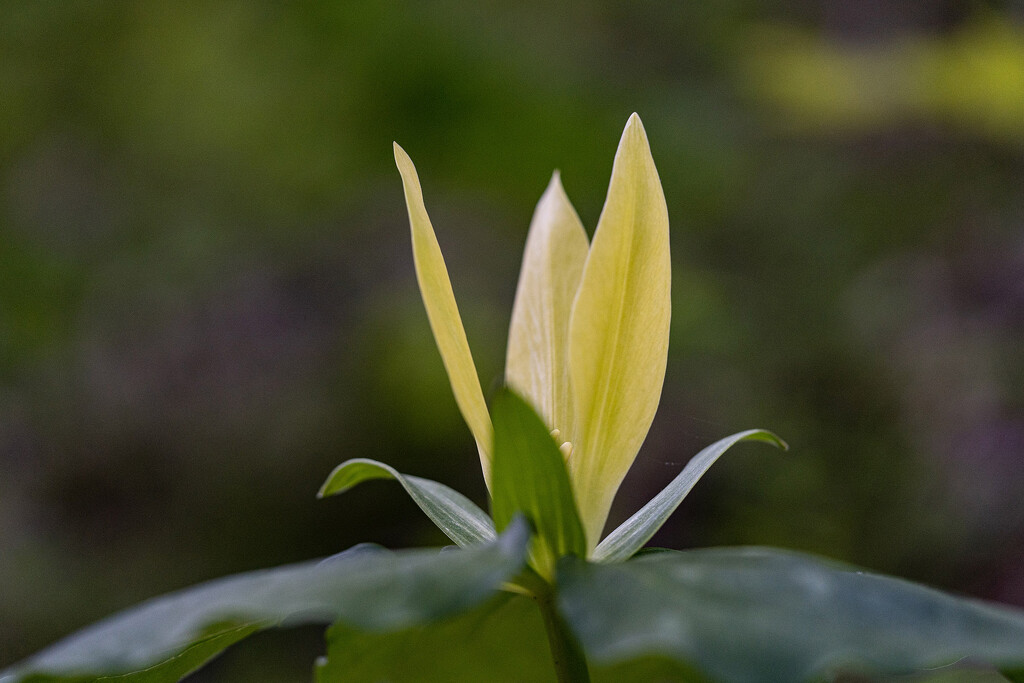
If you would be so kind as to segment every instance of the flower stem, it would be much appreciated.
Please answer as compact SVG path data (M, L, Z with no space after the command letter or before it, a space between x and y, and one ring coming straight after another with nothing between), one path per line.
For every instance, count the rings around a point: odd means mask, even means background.
M549 585L545 585L544 590L533 591L542 615L557 678L560 683L590 683L590 678L585 656L578 642L557 610L555 603L555 589Z

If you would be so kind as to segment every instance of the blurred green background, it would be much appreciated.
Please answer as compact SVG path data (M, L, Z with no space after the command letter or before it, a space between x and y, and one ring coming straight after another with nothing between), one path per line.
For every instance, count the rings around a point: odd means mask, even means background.
M746 427L773 428L793 445L790 454L744 445L714 468L655 540L659 545L771 544L811 551L973 595L1024 605L1024 5L1019 2L783 0L616 2L129 2L5 0L0 21L0 668L95 619L144 598L222 574L329 554L366 540L394 547L446 543L395 484L371 483L334 500L313 498L329 469L348 457L372 457L453 486L485 504L475 447L455 408L415 287L403 198L390 143L398 139L418 166L486 392L501 382L505 337L525 232L535 203L556 168L587 227L596 225L621 127L633 110L642 115L664 185L672 224L674 316L668 374L658 417L611 515L619 522L668 482L703 445ZM194 679L243 680L304 680L321 645L318 628L260 636Z

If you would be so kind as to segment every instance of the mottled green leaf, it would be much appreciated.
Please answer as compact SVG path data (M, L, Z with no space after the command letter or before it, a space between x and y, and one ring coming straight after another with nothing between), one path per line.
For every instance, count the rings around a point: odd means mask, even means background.
M480 683L486 681L524 683L554 683L556 678L540 612L534 600L518 595L504 594L461 615L392 633L371 633L342 625L333 626L327 633L328 651L317 667L317 683L363 683L367 681L387 681L391 683ZM591 683L705 681L685 665L666 657L646 657L611 664L590 666Z
M217 633L207 638L197 639L193 644L177 654L151 667L125 674L104 678L113 681L123 681L133 683L163 683L169 681L177 681L200 668L206 663L233 644L260 630L262 626L254 626L222 629L216 625L210 629ZM24 678L0 676L0 681L7 683L10 679L25 683L92 683L97 680L96 674L78 675L68 675L55 672L51 674L33 674Z
M471 608L485 599L523 567L529 534L525 522L515 521L495 543L440 554L437 550L348 552L325 560L248 573L217 580L155 599L86 628L0 674L3 683L31 680L34 675L55 680L91 680L101 676L118 676L118 681L155 683L175 681L242 637L268 627L339 621L363 629L384 631L407 628Z
M359 683L378 681L421 683L429 681L479 683L485 681L514 681L554 683L555 676L539 611L533 600L519 595L504 594L466 613L436 622L388 634L372 633L337 624L329 630L327 656L317 667L317 683Z
M873 675L896 675L956 663L964 657L1013 670L1024 666L1024 611L954 596L903 580L879 575L793 552L763 548L724 548L677 552L652 553L620 564L588 564L568 558L559 565L560 607L593 663L611 665L639 658L667 657L692 666L712 680L734 682L792 682L818 679L843 670Z

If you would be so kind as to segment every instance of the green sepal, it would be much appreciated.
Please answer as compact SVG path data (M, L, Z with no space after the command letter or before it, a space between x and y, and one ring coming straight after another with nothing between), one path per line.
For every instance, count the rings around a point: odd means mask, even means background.
M518 512L525 514L535 526L536 538L531 551L531 562L542 576L551 579L558 558L570 554L586 556L586 541L563 456L544 423L527 403L507 388L494 399L492 407L492 421L494 428L494 439L492 479L492 513L497 529L502 530Z
M443 484L427 479L401 473L386 464L370 459L351 459L337 466L326 479L318 494L320 498L345 492L360 483L375 479L392 479L398 482L426 515L453 541L460 546L466 547L493 540L496 536L494 525L487 514L462 494Z
M771 444L788 451L788 445L774 434L766 430L754 429L731 435L705 448L691 459L675 479L637 512L619 526L598 545L592 556L593 561L607 563L624 561L641 549L654 535L668 519L702 476L729 448L742 441L759 441Z

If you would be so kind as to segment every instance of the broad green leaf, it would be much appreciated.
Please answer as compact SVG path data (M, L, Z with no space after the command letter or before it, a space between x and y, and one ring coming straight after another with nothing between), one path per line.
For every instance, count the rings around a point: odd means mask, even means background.
M274 626L340 622L364 629L383 631L407 628L463 611L483 601L523 567L529 536L526 523L517 519L494 543L440 554L437 550L349 552L320 561L243 574L218 580L155 599L86 628L0 674L3 683L31 680L35 676L63 681L113 675L126 683L175 681L234 642L251 633Z
M478 683L486 681L511 681L554 683L555 676L539 611L533 600L519 595L503 594L468 612L439 621L388 634L369 633L343 625L333 626L327 633L327 656L317 665L317 683L363 683L367 681L388 681L392 683L422 683L434 681L445 683Z
M532 404L550 427L560 431L563 441L572 441L574 437L572 395L570 387L568 355L569 320L588 251L588 239L582 223L566 195L556 171L536 208L527 237L510 324L506 364L506 383Z
M217 633L207 638L199 638L192 645L181 652L149 668L118 676L111 677L111 680L126 681L133 683L161 683L169 681L178 681L201 667L233 644L263 629L259 626L243 627L235 629L221 630L218 626L213 626ZM24 679L14 676L8 679L7 674L0 675L0 682L21 681L28 683L92 683L97 680L96 674L80 675L63 675L59 673L33 674Z
M620 564L588 564L568 558L559 565L560 607L593 663L609 666L643 657L670 657L717 681L781 683L821 679L843 670L870 675L897 675L951 664L965 657L1014 670L1024 665L1024 611L954 596L910 582L871 573L794 552L763 548L721 548L679 552L652 553Z
M533 600L519 595L503 594L466 613L435 622L392 633L370 633L342 625L333 626L327 633L327 656L318 661L316 683L363 683L367 681L387 681L391 683L478 683L485 681L536 683L555 683L556 678L540 613ZM595 683L702 681L689 667L670 658L647 657L606 665L590 666L591 681Z
M571 317L569 336L569 360L576 414L576 440L569 465L590 549L596 547L616 490L632 463L655 415L666 369L670 315L670 261L667 207L644 129L638 116L633 114L625 127L615 158L607 197L592 243Z
M599 544L591 558L598 562L620 562L629 558L644 546L672 514L697 482L719 457L735 444L744 441L760 441L773 444L785 450L789 447L774 434L765 430L748 430L727 437L705 448L693 458L673 481L636 513L618 527Z
M510 681L536 683L554 683L555 678L539 612L532 600L521 596L503 595L474 608L470 612L426 625L388 634L369 633L340 625L329 629L327 657L319 662L316 683L362 683L366 681L388 681L392 683L478 683L482 681ZM611 663L591 663L592 683L620 683L624 681L692 682L701 683L708 680L688 665L670 657L649 656ZM1002 679L993 673L944 671L933 677L911 679L914 683L996 683ZM899 683L910 683L904 677Z
M435 481L400 473L389 465L368 459L351 459L337 466L327 478L318 495L322 497L342 493L362 482L375 479L392 479L399 482L416 504L449 538L460 546L466 547L493 540L496 535L493 523L486 513L459 492Z
M585 555L586 545L564 460L546 426L527 403L510 390L504 390L493 401L493 417L495 438L492 488L492 513L498 531L504 529L518 512L525 514L535 526L536 538L531 551L533 564L544 577L551 579L558 558L568 554Z
M402 178L410 223L414 260L418 283L433 334L449 378L456 402L478 446L485 481L490 487L490 449L492 438L490 419L442 253L424 205L421 186L414 164L402 148L395 142L394 147L395 160Z

